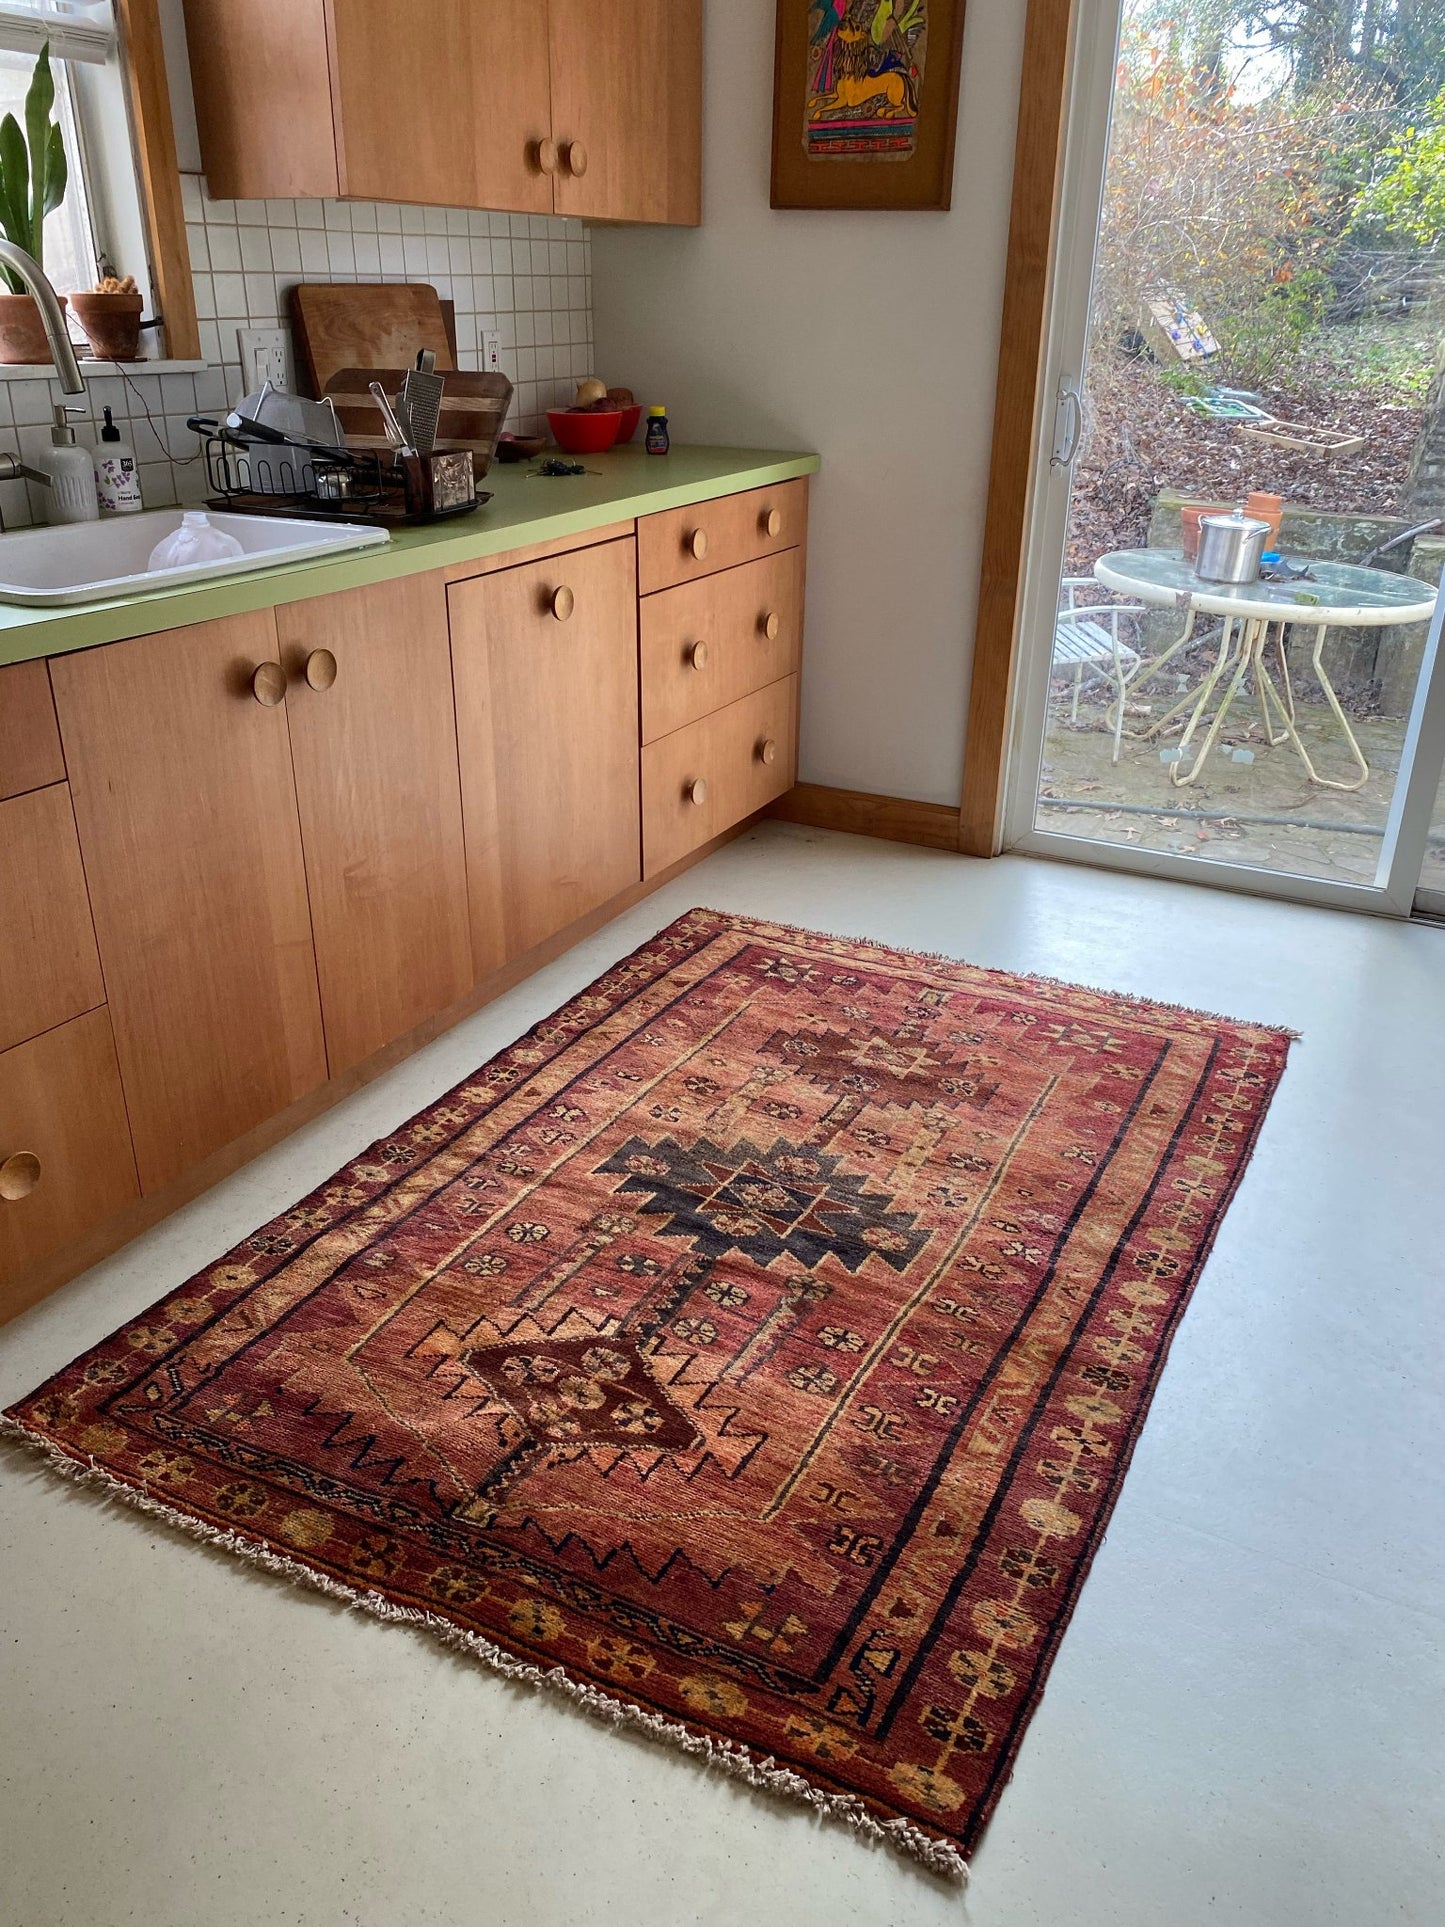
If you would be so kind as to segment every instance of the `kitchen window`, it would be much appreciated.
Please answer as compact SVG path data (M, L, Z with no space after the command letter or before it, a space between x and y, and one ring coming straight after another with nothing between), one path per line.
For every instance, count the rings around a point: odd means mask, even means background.
M63 132L70 174L66 198L46 220L44 268L60 293L89 290L103 273L132 274L152 310L155 302L143 201L132 133L127 75L112 0L0 0L0 117L9 111L24 127L24 101L38 52L49 42L56 87L55 113Z

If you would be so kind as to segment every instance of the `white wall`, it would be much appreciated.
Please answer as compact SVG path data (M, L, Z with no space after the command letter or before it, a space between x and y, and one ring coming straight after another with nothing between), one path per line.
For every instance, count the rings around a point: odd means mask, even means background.
M706 0L704 223L700 230L592 229L597 373L668 405L679 441L816 449L825 465L814 485L801 775L806 780L957 805L989 453L1025 0L968 0L954 202L950 214L775 212L768 209L775 0Z

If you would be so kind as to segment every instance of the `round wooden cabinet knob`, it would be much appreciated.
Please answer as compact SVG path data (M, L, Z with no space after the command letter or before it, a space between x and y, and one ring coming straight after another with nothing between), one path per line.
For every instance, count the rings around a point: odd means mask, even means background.
M285 672L279 663L267 661L257 666L252 675L250 686L255 700L264 707L273 707L280 705L285 699L287 685Z
M705 641L699 640L691 645L687 652L687 661L694 670L701 671L706 668L709 655L708 646Z
M759 761L767 766L772 766L777 762L778 748L776 741L772 739L765 739L758 746L757 753Z
M589 163L588 151L581 142L573 141L568 143L563 151L568 170L575 178L580 178L586 174Z
M687 547L693 558L700 561L706 558L709 546L709 540L705 529L699 528L693 532L688 540Z
M686 786L685 792L686 800L695 806L701 806L706 803L708 794L708 786L706 780L702 778L692 779Z
M780 510L774 508L767 511L761 519L763 531L768 537L775 538L781 534L783 525L783 518Z
M0 1164L0 1200L15 1202L27 1197L40 1182L42 1168L39 1158L31 1152L20 1152L12 1155Z
M309 654L305 663L305 680L314 691L328 691L336 682L338 671L337 661L333 653L325 649L318 649Z
M575 595L570 587L564 585L557 588L552 597L550 606L552 615L560 622L567 622L575 611Z
M781 627L780 618L777 612L768 612L761 619L760 625L762 632L769 641L776 641L779 635Z
M559 151L556 142L550 138L543 138L536 142L534 152L538 169L545 175L555 174L559 164Z

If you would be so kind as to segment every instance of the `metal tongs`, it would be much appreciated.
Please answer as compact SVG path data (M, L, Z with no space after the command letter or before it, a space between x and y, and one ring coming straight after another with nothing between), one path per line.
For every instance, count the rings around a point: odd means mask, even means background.
M369 385L369 390L382 415L389 441L394 451L404 457L415 456L417 451L411 425L400 397L394 407L379 382L373 380Z

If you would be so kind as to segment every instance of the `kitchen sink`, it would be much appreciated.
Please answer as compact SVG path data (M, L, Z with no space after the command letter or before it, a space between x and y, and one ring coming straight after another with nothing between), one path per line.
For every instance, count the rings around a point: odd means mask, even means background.
M180 526L183 511L176 507L84 523L27 529L0 535L0 601L30 606L59 606L157 592L217 578L388 544L389 532L364 525L211 512L210 525L242 543L241 556L150 572L148 559L159 540Z

